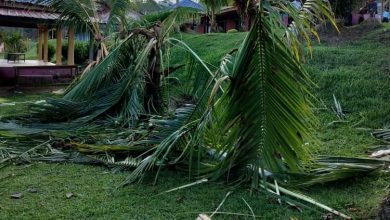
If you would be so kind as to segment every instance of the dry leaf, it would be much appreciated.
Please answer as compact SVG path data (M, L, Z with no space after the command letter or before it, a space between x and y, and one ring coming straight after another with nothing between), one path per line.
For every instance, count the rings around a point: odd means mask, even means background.
M211 219L208 215L204 214L199 214L199 216L195 219L198 220L211 220Z
M11 195L12 200L13 199L21 199L23 197L22 193L18 192L14 193Z
M35 188L28 188L27 191L31 193L36 193L39 191Z
M69 193L66 193L66 198L68 198L68 199L74 196L75 195L71 192L67 192Z

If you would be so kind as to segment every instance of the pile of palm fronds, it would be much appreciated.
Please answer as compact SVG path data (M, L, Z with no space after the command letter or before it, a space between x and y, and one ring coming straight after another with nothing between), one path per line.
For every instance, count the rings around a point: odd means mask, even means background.
M307 73L301 63L303 49L300 38L310 45L309 33L316 35L314 24L326 18L333 20L329 5L321 0L307 0L300 12L287 0L264 0L259 2L255 23L236 53L226 54L217 70L212 70L184 43L167 35L171 28L171 24L185 13L174 12L166 16L164 21L155 23L147 27L137 27L129 30L128 35L106 58L79 79L61 99L48 99L46 103L33 105L30 114L18 121L28 127L46 129L47 135L63 139L52 139L26 151L9 146L16 143L16 137L5 138L0 155L4 161L17 160L28 161L33 159L44 160L98 163L121 167L135 167L131 173L121 185L140 181L145 174L152 170L156 172L156 179L161 168L172 167L187 171L191 177L214 180L224 180L231 183L251 182L253 188L263 188L279 196L281 190L288 195L303 198L297 194L291 193L277 185L304 186L337 180L377 170L385 166L385 161L369 159L334 157L316 157L310 153L310 146L318 144L313 132L317 122L311 109L316 101L310 92L311 82ZM167 84L163 56L171 45L186 50L204 71L193 73L206 79L194 84L194 93L190 102L184 103L173 111L166 108L169 97L162 96ZM290 27L285 27L280 18L280 13L288 13L294 20ZM195 62L189 62L188 70L192 70ZM308 203L314 202L306 198L302 199Z

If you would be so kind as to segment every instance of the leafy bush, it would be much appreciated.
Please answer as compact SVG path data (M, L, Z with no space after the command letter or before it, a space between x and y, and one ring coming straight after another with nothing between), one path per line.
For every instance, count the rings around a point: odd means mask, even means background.
M226 32L229 33L237 33L239 31L236 29L230 29Z
M75 42L74 58L76 64L83 64L89 57L89 43L87 42ZM66 60L68 55L68 53L67 55L68 47L68 43L66 43L62 45L62 55Z
M48 46L48 57L49 61L55 56L56 52L56 47L52 44L49 43ZM36 44L37 52L38 54L38 43ZM42 50L43 52L43 47Z
M52 44L48 44L48 56L50 61L55 55L56 53L56 47Z
M27 51L27 47L26 43L23 38L20 34L19 32L14 32L13 34L7 35L2 36L2 40L5 44L5 51L8 52L16 52L20 53L25 52Z

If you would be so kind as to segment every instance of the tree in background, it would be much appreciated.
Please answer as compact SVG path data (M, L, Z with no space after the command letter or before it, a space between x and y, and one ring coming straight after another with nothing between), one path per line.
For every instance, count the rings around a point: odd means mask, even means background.
M91 33L93 42L94 40L98 46L98 54L95 62L90 63L93 65L99 62L108 55L109 51L106 44L106 39L108 35L116 29L127 27L126 22L127 24L126 16L133 5L127 0L69 0L65 1L61 0L53 0L50 5L56 12L60 14L58 25L76 28L79 30L86 30ZM102 15L105 15L108 14L108 18L104 20ZM105 26L100 24L105 23Z
M352 13L355 8L356 7L363 1L361 0L330 0L331 5L336 17L336 18L340 18L345 20L345 25L349 26L352 25Z
M241 30L245 25L245 22L248 22L248 26L255 18L256 14L256 1L254 0L234 0L232 4L237 8L237 11L240 17L240 26Z
M27 50L26 42L19 32L14 32L11 34L6 34L1 37L0 41L3 41L5 45L5 51L8 52L19 53L26 52Z
M206 12L210 20L211 30L211 32L218 32L218 25L216 20L216 16L220 11L223 6L227 6L228 5L228 1L226 0L201 0L201 1L206 7Z

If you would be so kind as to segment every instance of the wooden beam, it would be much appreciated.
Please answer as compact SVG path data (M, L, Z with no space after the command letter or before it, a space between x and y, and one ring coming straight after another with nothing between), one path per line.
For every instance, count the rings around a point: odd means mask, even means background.
M48 62L49 61L48 58L49 60L48 53L48 30L47 26L45 26L43 32L44 37L43 35L44 43L43 41L44 46L43 44L44 49L43 54L43 60L44 62Z
M56 39L56 63L57 65L61 65L62 63L62 30L59 26L57 29L56 36L57 34Z
M67 64L70 65L74 65L74 39L75 31L74 27L69 27L68 34L68 51Z
M43 32L41 28L39 26L38 29L38 60L42 60L43 56Z
M6 16L0 15L0 26L10 27L14 27L33 28L37 28L37 25L44 23L49 27L54 27L56 23L56 20L48 20L38 19L30 17L22 17L10 16Z

